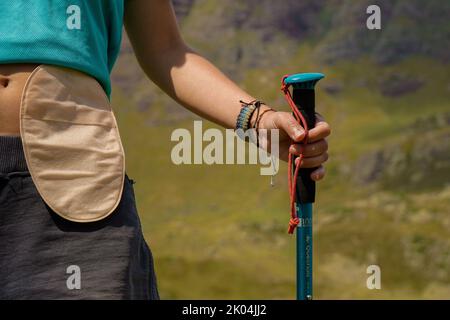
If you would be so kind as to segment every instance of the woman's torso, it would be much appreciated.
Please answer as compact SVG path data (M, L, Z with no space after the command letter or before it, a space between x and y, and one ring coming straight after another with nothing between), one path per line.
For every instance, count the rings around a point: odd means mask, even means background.
M37 66L36 64L0 64L0 135L19 135L20 133L19 117L22 91L28 78L31 73Z

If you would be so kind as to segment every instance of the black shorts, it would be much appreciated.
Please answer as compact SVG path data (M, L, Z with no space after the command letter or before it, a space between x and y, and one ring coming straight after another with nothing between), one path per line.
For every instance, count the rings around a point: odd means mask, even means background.
M110 216L97 222L83 223L72 222L62 218L53 212L44 202L38 193L27 169L20 137L12 137L0 136L0 299L159 299L156 282L152 254L144 238L136 208L132 181L127 176L119 206Z

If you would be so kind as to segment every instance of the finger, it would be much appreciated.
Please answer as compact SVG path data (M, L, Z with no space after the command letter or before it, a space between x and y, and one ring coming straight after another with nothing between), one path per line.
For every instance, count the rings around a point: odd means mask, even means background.
M304 139L305 135L305 131L301 126L291 114L286 112L278 112L278 113L274 120L276 127L286 132L287 135L295 142L300 142Z
M303 158L301 163L300 166L302 168L314 168L318 167L322 164L328 160L328 153L326 152L318 156L306 158ZM295 161L296 164L298 164L299 159L298 157Z
M323 179L326 173L326 172L325 168L322 165L317 168L317 169L312 172L310 176L312 180L317 181Z
M322 140L304 145L305 144L295 144L290 146L289 151L290 153L298 156L301 152L306 157L310 157L317 156L327 151L328 149L328 144L326 140L322 138Z
M324 139L330 135L331 134L331 130L330 126L327 122L323 121L318 121L320 122L317 122L315 127L310 129L308 132L308 142L314 142L319 140Z

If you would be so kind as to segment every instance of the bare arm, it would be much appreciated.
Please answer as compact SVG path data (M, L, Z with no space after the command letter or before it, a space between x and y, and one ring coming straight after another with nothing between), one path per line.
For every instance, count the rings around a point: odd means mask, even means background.
M251 101L255 98L241 89L206 59L191 49L183 40L180 34L173 9L170 0L127 0L125 10L125 26L140 65L148 77L170 96L182 105L197 114L227 128L234 128L237 117L241 109L240 100ZM289 152L299 155L300 147L290 147L292 141L297 143L302 141L305 137L304 131L291 114L286 112L266 112L260 124L260 128L271 129L280 129L280 158L287 160ZM330 133L329 125L320 117L316 127L309 131L308 140L311 144L303 151L305 158L302 167L320 167L312 173L313 180L319 180L326 174L321 164L328 159L327 151L328 147L325 139ZM263 106L261 112L269 107Z
M175 100L190 110L201 116L228 128L233 128L241 107L239 100L250 101L254 99L253 97L241 89L206 59L189 48L181 38L172 6L170 0L128 0L125 13L125 21L126 29L135 51L138 61L148 77Z

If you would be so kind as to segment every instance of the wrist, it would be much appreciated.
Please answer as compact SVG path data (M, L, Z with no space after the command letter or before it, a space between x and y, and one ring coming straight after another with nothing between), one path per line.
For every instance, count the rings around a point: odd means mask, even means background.
M262 128L266 128L265 124L265 120L269 114L274 113L277 111L273 109L266 105L261 105L259 114L258 116L255 112L252 116L250 121L251 127L257 128L258 129Z
M277 112L269 107L263 102L259 100L252 100L251 102L247 102L240 100L242 107L236 121L236 127L235 125L236 130L241 129L245 131L252 128L257 128L255 129L263 128L261 125L263 119L267 113L272 112Z

